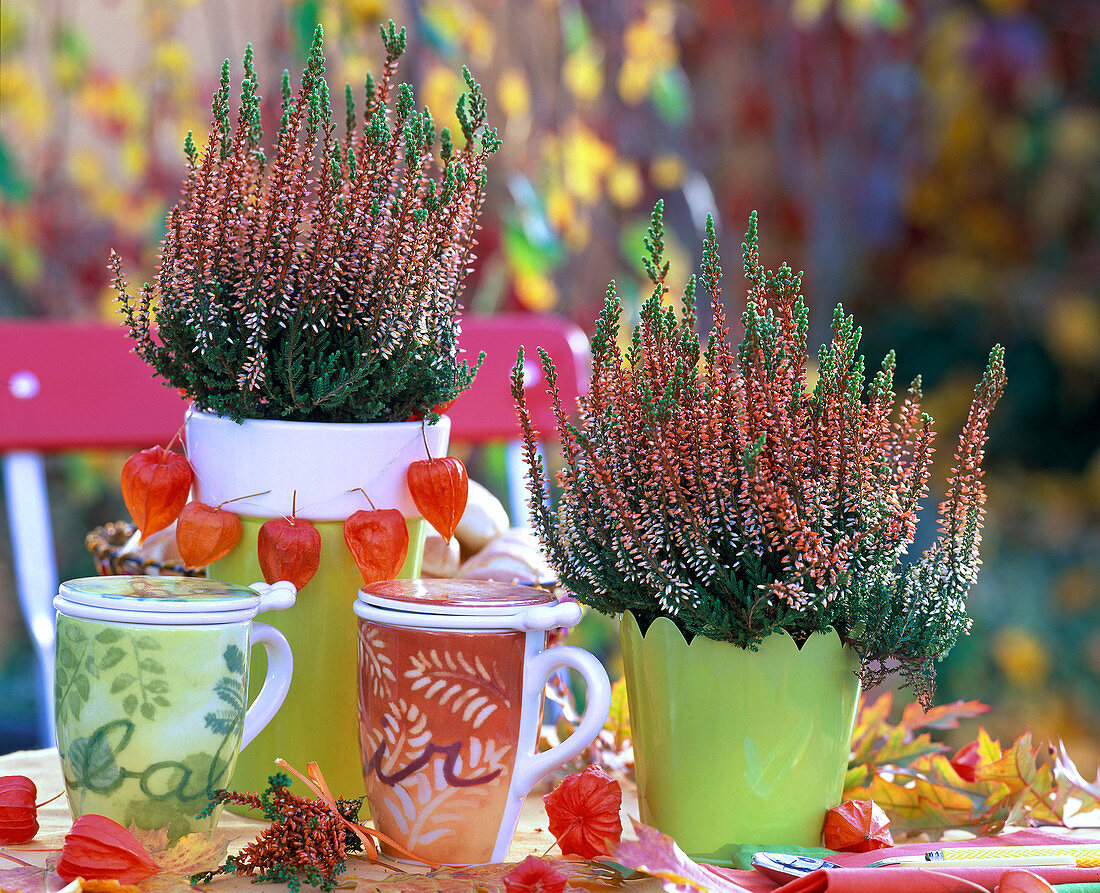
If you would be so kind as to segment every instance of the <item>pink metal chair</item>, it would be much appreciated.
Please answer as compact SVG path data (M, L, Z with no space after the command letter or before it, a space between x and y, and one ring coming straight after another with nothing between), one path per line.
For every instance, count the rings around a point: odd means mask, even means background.
M54 740L52 701L54 633L52 601L58 586L43 453L87 449L132 449L167 443L181 426L187 404L177 392L163 385L130 350L132 344L121 325L48 321L20 321L0 319L0 447L17 593L41 670L41 741L50 746ZM572 324L557 317L516 314L463 319L462 344L472 360L483 350L488 354L473 387L450 408L453 441L479 442L494 440L516 441L517 425L510 393L510 374L520 344L526 349L525 386L531 389L529 400L541 431L554 433L553 417L535 350L540 346L548 351L559 370L559 390L569 406L587 379L588 347L584 335ZM516 442L509 446L511 514L519 522L527 517L523 502L522 459Z

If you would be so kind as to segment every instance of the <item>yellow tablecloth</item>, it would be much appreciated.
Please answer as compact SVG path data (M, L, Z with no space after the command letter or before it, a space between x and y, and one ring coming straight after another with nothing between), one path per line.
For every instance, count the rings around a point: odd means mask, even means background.
M41 800L63 790L60 762L55 749L16 752L0 757L0 775L24 774L35 782ZM546 829L546 816L541 797L544 789L537 789L526 799L515 838L506 861L521 861L529 855L542 855L554 845L554 838ZM72 822L66 798L61 798L39 809L40 831L34 842L36 846L60 848ZM218 829L232 832L237 836L229 851L234 852L254 839L268 823L224 812ZM392 874L392 870L353 858L349 863L349 873L362 881L355 889L368 889L367 882L376 882ZM218 878L213 888L218 891L255 891L267 889L286 891L285 885L254 885L249 878ZM624 794L622 817L624 830L631 827L628 815L638 815L635 787L625 780L622 785ZM662 889L659 881L647 879L630 885L633 892L648 893ZM18 852L19 857L35 865L44 865L50 853ZM0 860L0 867L12 867Z

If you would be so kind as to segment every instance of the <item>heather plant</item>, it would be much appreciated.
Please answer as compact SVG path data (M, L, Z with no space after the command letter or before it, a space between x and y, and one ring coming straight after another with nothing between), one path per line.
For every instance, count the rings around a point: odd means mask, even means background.
M436 410L467 388L477 370L459 359L457 314L464 279L475 253L477 220L484 198L487 160L500 146L495 130L485 125L485 100L480 87L464 67L467 88L456 106L464 140L460 147L445 128L438 135L429 109L417 110L412 87L392 84L407 38L390 23L381 30L386 57L380 81L367 75L360 113L350 84L345 88L343 138L338 135L325 75L322 31L318 25L297 95L292 93L288 72L283 72L281 117L269 159L262 143L261 104L250 45L247 50L236 126L231 122L229 61L223 66L220 88L213 98L213 126L201 151L189 132L185 145L188 170L181 200L169 213L156 282L130 296L118 256L112 253L111 268L136 352L172 385L187 392L199 408L233 417L362 422L435 418Z
M755 213L743 245L747 289L743 339L736 349L729 344L722 306L718 244L708 217L700 273L687 281L679 315L666 303L668 264L664 259L662 208L658 202L648 233L644 266L653 286L630 340L620 345L621 302L612 281L592 339L592 378L574 423L560 404L552 362L540 351L556 414L563 456L558 507L547 502L548 481L523 393L521 353L513 374L513 389L525 443L534 527L561 579L582 601L605 613L634 612L644 630L658 616L670 617L687 636L699 635L749 648L784 630L797 641L833 626L860 657L864 682L876 683L894 661L924 704L932 697L935 663L969 627L964 600L976 577L984 496L981 467L988 417L1005 384L1002 347L994 346L961 435L934 543L916 561L906 561L930 475L933 446L932 419L922 411L919 377L899 402L893 390L894 356L891 352L868 382L859 348L861 331L839 305L833 315L832 340L818 350L816 383L807 382L808 315L799 275L785 264L772 272L761 265ZM695 331L698 290L709 294L716 320L704 347Z

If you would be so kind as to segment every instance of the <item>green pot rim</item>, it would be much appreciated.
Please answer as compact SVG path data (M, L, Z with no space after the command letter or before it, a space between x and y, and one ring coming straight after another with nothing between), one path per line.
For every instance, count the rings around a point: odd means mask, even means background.
M765 648L793 649L796 654L811 653L822 648L833 649L837 646L853 651L832 625L826 631L814 631L800 646L786 629L780 628L766 636L755 648L738 646L733 643L712 639L697 633L689 643L683 632L668 616L657 616L643 635L636 615L628 609L620 615L620 624L627 624L631 635L648 648L657 647L655 643L659 640L663 648L682 648L694 653L715 648L730 649L747 654L751 654Z

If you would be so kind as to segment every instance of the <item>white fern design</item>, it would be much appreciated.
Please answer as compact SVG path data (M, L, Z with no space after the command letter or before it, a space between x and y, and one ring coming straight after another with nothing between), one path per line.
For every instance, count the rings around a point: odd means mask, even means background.
M512 745L498 745L492 738L483 743L474 737L469 742L469 763L465 764L460 757L456 765L456 775L484 775L499 771L500 775L490 784L468 787L453 787L445 778L444 757L438 756L416 774L389 788L383 796L383 804L394 824L405 837L408 847L414 851L447 837L451 837L475 815L487 800L497 796L497 789L502 786L507 790L509 770L507 759Z
M386 644L377 629L371 629L363 644L363 651L367 666L367 675L370 680L372 693L377 697L388 699L392 697L390 683L396 683L396 678L393 666L393 660L386 652Z
M472 663L460 652L443 651L442 658L438 650L433 649L425 654L423 650L410 657L411 667L403 673L405 679L413 680L410 687L412 691L420 691L422 696L449 708L453 714L461 714L463 721L472 723L473 729L477 729L501 706L507 709L510 705L505 685L499 677L496 663L489 671L479 656L475 656Z
M396 703L392 704L383 716L381 723L367 734L373 752L385 741L385 752L381 768L386 774L391 774L413 761L422 754L430 741L430 734L427 730L427 715L415 704L411 704L400 698Z

